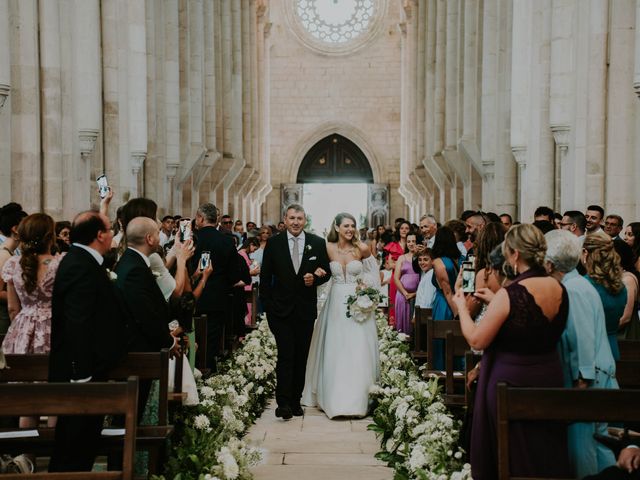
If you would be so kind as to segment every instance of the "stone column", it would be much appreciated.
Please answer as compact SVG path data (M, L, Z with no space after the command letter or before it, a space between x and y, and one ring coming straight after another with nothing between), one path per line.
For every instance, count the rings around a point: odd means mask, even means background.
M586 204L604 204L605 199L604 182L606 163L606 124L607 78L609 2L589 2L587 9L589 30L588 47L588 58L583 57L583 61L587 61L588 83L586 87L586 102L588 110L586 126L586 177L584 181L584 187L586 195Z
M129 148L131 171L134 176L131 193L133 197L144 195L144 177L142 168L147 154L147 92L146 45L145 4L144 0L129 0L127 4L128 32L127 79L129 135Z
M567 169L569 145L571 141L571 124L573 111L574 85L574 25L573 21L576 5L575 1L567 1L563 2L553 1L553 7L551 41L551 70L550 93L550 109L549 120L556 143L554 191L554 208L558 211L564 211L570 203L569 199L573 196L572 190L576 186Z
M633 87L636 94L640 99L640 0L636 0L635 11L635 38L634 61L634 72Z
M42 211L42 187L40 113L39 49L37 34L38 30L38 1L14 1L11 6L12 34L11 49L11 80L12 90L11 109L12 133L11 140L12 200L21 203L26 212Z
M180 150L180 76L179 53L180 46L179 29L179 4L173 0L163 0L164 22L164 91L165 125L166 179L167 191L169 195L168 202L170 209L174 214L180 211L181 202L179 186L175 180L181 163Z
M10 31L10 13L9 0L0 0L0 206L8 203L11 199L11 109L9 100L11 80L11 54Z
M40 34L40 52L41 108L43 187L43 200L44 212L57 219L63 218L63 176L65 171L77 175L77 170L73 168L65 169L63 165L62 146L62 85L60 31L59 2L52 2L44 0L39 0ZM82 185L82 178L77 178L78 184L72 183L67 187L76 188ZM86 197L88 192L81 189L82 197ZM83 99L78 99L79 104Z
M634 82L634 52L631 46L635 43L635 32L634 34L636 6L631 2L610 2L608 42L606 116L605 191L605 212L620 214L624 219L635 218L635 205L640 197L636 194L638 186L634 181L634 174L638 160L634 156L634 144L639 141L635 136L634 126L637 104L637 100L629 84Z
M9 4L9 0L0 0L0 113L10 92L11 77L10 30L9 17L10 13Z

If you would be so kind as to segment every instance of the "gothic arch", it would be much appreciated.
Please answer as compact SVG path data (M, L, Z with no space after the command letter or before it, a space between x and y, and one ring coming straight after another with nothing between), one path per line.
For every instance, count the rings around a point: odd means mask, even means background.
M287 183L296 183L299 169L305 156L313 146L326 137L333 134L338 134L348 139L352 142L364 153L368 160L373 174L373 183L387 183L382 177L382 170L375 152L365 134L355 127L346 123L336 122L328 122L317 127L313 130L307 133L293 148L289 163L290 167L288 171Z

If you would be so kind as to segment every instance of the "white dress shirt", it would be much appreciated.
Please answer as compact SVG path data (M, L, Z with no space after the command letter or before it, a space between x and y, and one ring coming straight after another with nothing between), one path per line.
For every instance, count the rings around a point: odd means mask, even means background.
M415 305L421 308L432 308L432 304L436 293L436 288L433 286L432 279L434 271L435 270L431 269L430 270L422 274L416 294Z
M287 235L290 257L293 258L293 251L294 239L297 239L299 243L298 242L299 266L302 262L302 259L304 251L305 241L305 232L303 231L296 237L292 235L288 230Z
M103 256L97 251L94 249L85 245L78 243L73 243L72 245L80 248L86 251L91 254L98 264L101 265L103 264L104 260Z

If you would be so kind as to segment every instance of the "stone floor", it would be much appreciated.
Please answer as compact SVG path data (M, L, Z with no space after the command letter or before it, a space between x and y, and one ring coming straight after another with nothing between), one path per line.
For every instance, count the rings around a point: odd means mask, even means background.
M253 469L255 480L326 480L389 480L393 478L393 471L374 458L374 454L379 450L379 444L373 432L366 430L371 419L358 419L330 420L318 409L305 407L305 417L296 417L286 422L275 417L273 402L265 411L262 416L250 430L246 439L252 444L266 450L264 462Z

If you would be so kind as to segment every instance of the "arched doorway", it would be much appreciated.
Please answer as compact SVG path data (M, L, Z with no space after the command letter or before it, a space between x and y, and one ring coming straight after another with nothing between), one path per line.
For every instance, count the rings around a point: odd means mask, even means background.
M310 221L310 229L321 235L325 235L334 215L341 211L348 211L356 217L359 227L370 227L379 224L388 224L389 208L388 185L374 184L373 172L369 161L361 149L352 140L333 132L316 143L306 152L298 170L295 184L283 184L281 191L281 205L283 214L289 204L296 203L303 204Z

